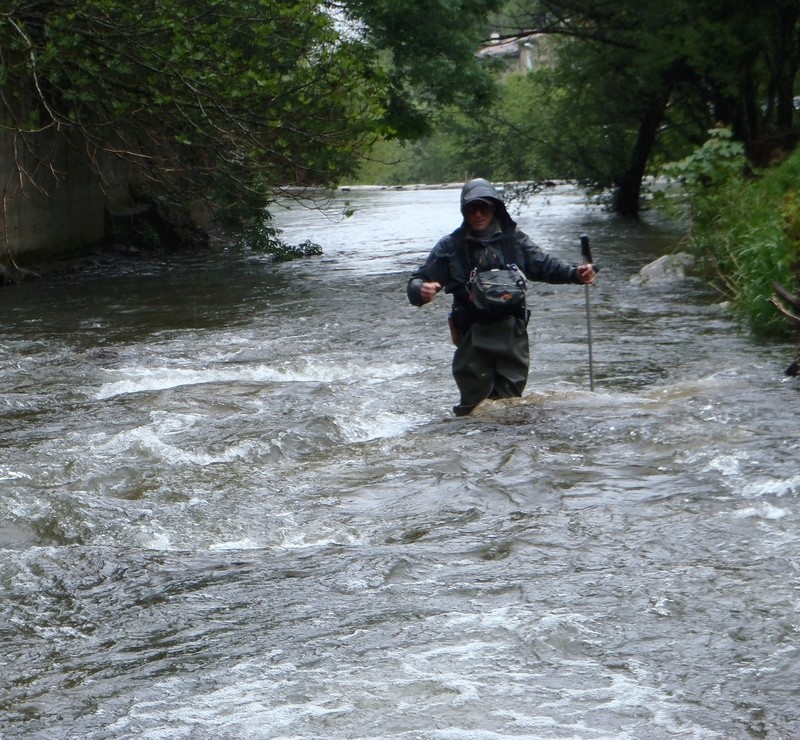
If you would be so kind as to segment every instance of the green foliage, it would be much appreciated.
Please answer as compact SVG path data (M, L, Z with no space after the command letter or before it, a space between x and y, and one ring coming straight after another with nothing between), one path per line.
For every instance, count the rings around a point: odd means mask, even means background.
M416 138L431 131L433 119L440 104L480 105L488 101L493 90L492 77L475 57L475 51L488 33L485 23L487 14L501 4L499 0L357 0L346 0L341 6L348 17L356 20L365 42L388 51L385 66L390 82L390 100L383 122L382 135Z
M405 144L396 138L390 139L378 139L363 156L357 171L347 184L374 185L396 185L408 183L401 171L408 157Z
M309 240L304 241L296 245L290 245L281 238L282 231L271 224L269 213L257 213L246 217L238 231L238 243L245 248L261 254L271 255L274 262L285 262L300 258L321 255L323 251L321 246Z
M717 0L622 0L604 4L592 0L506 0L494 19L503 34L539 32L545 35L551 69L538 80L541 89L522 122L508 102L495 115L520 133L522 145L532 150L528 158L540 169L557 171L557 176L576 178L593 190L614 189L613 208L624 214L637 215L642 178L654 172L661 163L678 159L703 142L706 130L718 122L730 126L735 139L745 144L749 157L763 161L771 155L769 143L775 136L791 144L798 136L792 129L794 83L800 63L800 5L782 0L766 0L760 4L722 3ZM546 117L536 115L544 108Z
M709 138L702 146L680 161L665 165L663 171L666 176L679 180L692 197L707 196L710 190L721 187L727 182L743 177L747 168L744 146L741 142L733 140L731 128L716 128L708 131Z
M783 228L786 235L793 247L794 255L794 260L789 266L796 271L800 265L796 264L800 261L800 193L796 190L790 190L785 196L781 208L781 212L783 219Z
M119 0L81 0L70 4L12 1L0 18L4 119L23 137L33 138L31 107L43 126L61 132L93 157L100 151L122 158L154 189L227 204L239 202L262 206L275 184L329 184L354 169L356 158L383 113L385 87L370 50L339 36L332 18L313 0L180 0L123 2Z
M38 131L46 129L66 138L102 172L102 154L123 159L141 187L187 201L203 199L224 210L240 204L259 209L286 186L330 186L355 174L361 156L378 136L422 135L441 103L487 98L492 81L473 56L488 5L482 0L440 0L423 4L393 0L236 0L78 0L69 3L8 0L0 13L0 121L17 134L21 151L35 148ZM23 180L29 175L21 159L17 164Z
M289 245L283 242L279 247L275 247L267 251L273 257L274 262L287 262L296 259L322 255L323 253L322 247L318 244L309 240L306 240L296 245Z
M402 185L402 184L462 182L473 176L495 177L493 160L488 150L489 138L479 135L472 119L456 108L448 108L441 114L441 121L429 135L417 141L381 140L375 144L363 161L358 173L353 182L360 184Z
M758 176L747 176L741 144L732 141L729 131L716 129L707 143L690 157L665 169L679 178L692 219L689 247L698 258L701 272L730 302L735 312L754 333L762 335L785 335L790 327L769 303L775 281L793 289L798 289L798 268L800 264L800 151L776 170L760 172Z
M509 79L505 87L505 94L496 112L496 119L504 154L508 161L518 161L520 169L527 169L539 177L573 179L594 192L615 185L627 161L619 155L631 146L632 128L624 123L612 123L619 115L610 116L605 102L610 93L606 79L592 79L590 71L595 65L594 55L590 54L582 61L579 57L588 50L572 41L553 45L553 52L562 60L553 67L543 67L525 76ZM618 91L614 95L617 105L623 93Z
M598 111L589 98L593 93L589 87L583 89L583 98L578 100L553 69L543 67L524 75L505 75L498 80L497 94L492 104L480 109L447 108L436 118L434 133L413 144L394 148L391 155L383 158L394 163L380 171L372 164L361 172L360 179L363 183L366 172L379 179L374 181L389 184L416 182L434 183L462 181L479 176L498 181L561 179L575 179L590 189L597 190L613 185L623 166L618 153L630 144L631 131L622 127L603 126L599 117L588 124L588 114L582 117L575 114L575 108L582 105L589 111Z

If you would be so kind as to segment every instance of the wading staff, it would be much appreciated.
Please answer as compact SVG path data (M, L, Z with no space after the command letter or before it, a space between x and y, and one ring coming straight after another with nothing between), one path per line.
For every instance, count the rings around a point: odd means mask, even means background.
M590 391L594 391L593 368L593 354L592 339L591 318L589 284L584 284L587 325L589 360L589 379ZM588 236L581 235L580 240L582 257L584 264L593 264Z

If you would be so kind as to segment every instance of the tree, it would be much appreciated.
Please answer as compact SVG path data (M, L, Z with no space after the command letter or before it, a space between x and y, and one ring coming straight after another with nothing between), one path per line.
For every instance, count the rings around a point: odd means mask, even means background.
M384 61L388 76L390 99L384 122L383 134L413 139L431 132L436 112L443 106L456 104L463 108L477 109L489 102L494 91L492 76L474 55L482 40L488 36L487 15L500 6L500 0L399 0L341 0L341 13L353 21L362 41L367 45L385 52Z
M425 129L435 108L461 94L480 97L487 89L487 78L473 61L472 46L487 6L474 0L438 0L420 8L416 3L315 0L8 0L0 14L0 125L13 134L17 152L44 136L64 137L101 172L104 157L121 159L142 187L184 201L200 198L229 209L238 206L262 208L281 188L291 185L331 186L357 168L359 156L377 135L412 135ZM18 158L18 175L22 181L37 179Z
M4 125L14 133L21 148L44 131L67 137L94 162L102 153L124 159L138 178L155 188L187 197L207 197L222 203L261 203L271 186L297 183L327 184L353 166L354 155L383 109L382 80L362 47L337 36L333 20L312 0L239 0L235 3L206 0L137 1L95 0L36 2L17 0L0 15L0 101Z
M631 216L638 215L642 177L658 160L660 151L682 156L681 146L698 146L713 123L730 124L753 158L766 159L774 150L776 142L790 148L798 138L792 127L792 93L798 68L799 10L796 1L770 0L753 7L733 0L657 0L620 0L611 4L592 0L511 0L497 19L505 36L537 31L559 39L548 98L553 115L550 128L561 140L562 147L549 146L542 156L600 187L613 187L615 211ZM559 133L579 128L584 136L571 144Z

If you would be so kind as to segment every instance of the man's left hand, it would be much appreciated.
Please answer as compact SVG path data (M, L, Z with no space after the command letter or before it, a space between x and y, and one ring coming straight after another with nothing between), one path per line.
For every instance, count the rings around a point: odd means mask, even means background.
M596 277L596 272L592 264L584 264L576 266L577 276L581 284L589 284L593 283Z

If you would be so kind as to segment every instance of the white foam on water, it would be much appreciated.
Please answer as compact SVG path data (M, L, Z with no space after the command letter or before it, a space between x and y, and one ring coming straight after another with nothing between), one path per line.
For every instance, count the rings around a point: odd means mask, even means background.
M742 494L748 498L757 498L773 496L778 497L794 495L800 494L800 475L796 475L789 478L777 478L755 481L748 483L742 488Z
M741 369L734 368L716 372L706 376L692 378L665 385L661 385L654 389L646 391L645 395L663 402L674 402L710 393L717 394L725 388L737 388L742 384Z
M349 443L359 443L382 439L399 437L414 428L426 422L428 417L421 414L403 414L386 412L373 415L355 414L351 412L347 416L339 415L335 418L335 422L343 438Z
M482 730L455 728L427 731L425 737L436 738L444 740L542 740L543 736L539 734L504 733ZM537 725L540 729L561 730L555 737L563 738L570 740L570 736L563 734L563 727L558 723L551 721L546 721ZM572 735L573 740L578 740L579 735Z
M133 698L126 714L106 729L110 734L151 738L220 737L255 738L278 737L310 737L305 733L297 734L285 732L306 725L322 727L335 718L351 715L357 710L349 701L339 696L313 700L306 696L298 679L304 675L304 669L290 660L283 661L283 650L277 649L251 660L230 667L225 671L226 682L222 685L209 685L204 682L193 681L190 675L169 678L155 683L145 697Z
M255 541L247 538L236 541L232 541L216 543L209 546L209 551L228 551L251 550L262 549L263 545Z
M33 480L32 476L26 473L14 470L6 466L0 465L0 481L27 480Z
M742 459L740 456L732 454L724 454L713 458L708 463L708 469L716 472L724 476L737 476L741 473Z
M582 676L597 676L596 686L562 689L556 699L539 703L537 708L541 714L530 716L527 722L518 716L517 721L530 727L538 727L542 719L553 716L562 718L560 728L570 727L577 733L575 737L637 738L641 736L635 729L626 731L621 728L626 725L645 727L656 736L700 732L702 737L714 737L718 735L687 720L682 703L675 700L669 686L662 686L645 670L632 663L624 673L607 671L590 661L563 661L562 667ZM617 727L604 732L594 719Z
M523 397L483 401L472 414L479 415L510 408L527 407L545 407L552 403L560 407L569 406L577 406L584 409L589 408L645 407L657 405L658 401L644 396L625 392L597 390L591 391L580 388L571 389L556 389L544 391L527 391Z
M772 505L767 502L760 502L757 506L749 507L736 511L732 516L737 519L760 519L774 521L782 519L789 515L789 511Z
M280 531L276 542L271 544L279 549L294 550L322 548L330 546L356 546L365 544L367 540L363 534L351 531L343 527L328 526L317 523L313 526L307 525L287 526Z
M103 384L94 396L95 400L102 400L121 395L168 390L180 387L216 383L325 383L348 382L354 379L352 366L335 363L310 361L294 366L280 368L264 364L254 365L239 364L211 366L204 369L172 367L131 367L106 371L119 379ZM359 381L370 380L384 381L410 375L417 371L413 366L404 364L389 364L358 368Z
M163 438L189 428L176 417L152 426L142 426L121 432L102 442L97 438L91 446L94 454L116 458L121 454L133 451L138 455L144 452L151 456L171 464L187 464L199 466L207 466L219 463L226 463L238 460L250 460L261 444L256 441L246 440L234 444L215 454L204 451L189 450L168 442Z
M223 540L210 544L188 541L182 534L156 524L141 525L134 539L138 547L147 550L162 552L178 552L206 550L210 552L228 552L260 550L265 548L265 544L248 537L241 538L237 540Z
M108 729L115 733L134 729L138 738L184 738L188 736L229 737L293 737L281 733L284 729L300 725L307 720L318 721L327 716L340 716L354 711L353 705L345 704L328 707L313 703L279 702L272 703L266 684L260 681L249 681L196 695L190 700L176 705L168 700L139 701L132 706L127 717L118 721ZM156 726L141 728L151 723Z
M178 549L173 543L170 533L163 529L159 528L156 530L142 528L139 537L137 538L141 547L146 550L151 550L165 552L174 551Z
M549 668L538 661L522 670L505 673L506 681L498 682L497 672L509 651L521 648L517 640L471 639L462 630L453 630L451 620L437 626L434 619L412 633L434 638L421 653L418 643L389 642L378 654L366 646L364 655L378 662L334 662L342 634L332 643L330 635L294 659L283 649L269 649L219 673L189 672L157 680L131 696L125 713L106 729L112 735L160 738L207 736L253 738L347 737L516 738L639 738L643 732L711 737L705 728L695 726L685 715L685 706L650 673L633 663L622 672L609 669L593 659L559 661L560 676L549 689L537 688L537 681L548 676ZM573 688L563 680L564 675L581 677ZM469 614L453 615L457 622L468 622ZM496 623L505 610L499 609L491 621Z

